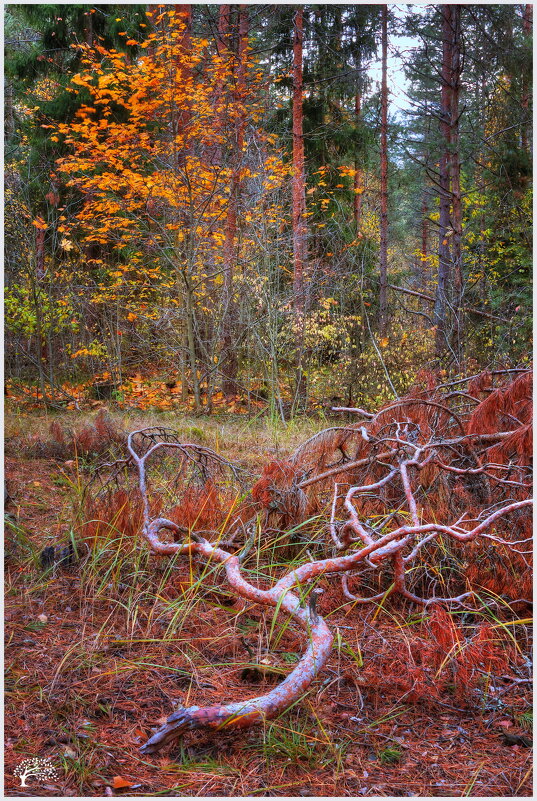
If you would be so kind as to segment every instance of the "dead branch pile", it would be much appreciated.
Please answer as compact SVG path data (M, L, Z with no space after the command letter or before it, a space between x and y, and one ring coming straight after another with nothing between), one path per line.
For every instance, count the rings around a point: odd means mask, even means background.
M305 442L286 462L271 462L252 490L253 501L265 514L263 526L276 517L280 527L292 525L313 512L325 511L329 554L324 558L310 561L291 570L265 590L245 578L242 567L254 540L252 522L245 522L244 507L236 503L245 477L239 469L208 448L179 442L172 431L157 428L134 432L128 436L128 458L110 465L100 474L101 492L118 492L120 481L137 473L136 520L155 555L181 554L222 567L227 581L238 597L286 611L305 632L306 650L300 662L281 684L266 695L224 705L180 708L141 749L150 754L187 730L199 728L219 729L250 726L280 714L299 698L331 655L332 634L316 610L316 585L320 578L339 574L346 599L354 605L382 602L393 593L420 606L435 605L431 626L436 634L432 664L450 659L454 670L467 672L468 682L484 660L502 662L492 633L483 629L463 649L459 631L447 624L440 606L453 604L474 609L481 603L479 592L490 589L489 605L503 603L502 594L513 600L524 600L529 593L531 521L531 373L527 372L494 388L491 374L469 381L468 392L436 385L432 375L425 376L426 385L370 416L365 424L333 427ZM426 678L416 656L414 672L400 678L409 693ZM241 528L247 541L233 554L221 545L224 529L232 543ZM149 462L161 471L150 501L147 472ZM398 672L396 655L390 654L391 666ZM161 539L162 530L172 534L173 541ZM165 507L174 507L168 518L161 516Z
M402 482L398 465L420 448L426 460L410 464L412 495L418 519L447 524L455 518L481 519L484 510L527 498L532 475L532 372L525 372L513 379L493 388L493 376L487 372L468 381L468 391L436 385L433 374L422 374L422 385L361 423L325 429L300 446L286 463L270 463L251 492L271 517L272 525L284 528L324 511L332 515L332 539L346 516L345 497L351 487L369 487L353 494L358 501L357 515L378 531L387 525L400 525L408 518L409 488ZM438 594L440 585L451 594L469 582L510 598L531 596L531 572L528 568L527 549L515 547L531 535L531 514L526 509L507 521L494 524L508 545L497 542L494 548L481 539L464 548L441 537L434 546L422 546L411 581L414 588L427 595ZM368 592L374 595L384 593L392 581L379 571L362 574ZM373 486L385 475L389 466L396 473L379 487Z

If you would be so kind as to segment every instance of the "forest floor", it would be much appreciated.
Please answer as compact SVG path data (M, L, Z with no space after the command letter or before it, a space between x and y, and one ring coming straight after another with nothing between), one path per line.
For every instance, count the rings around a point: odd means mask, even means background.
M454 673L438 693L432 685L437 674L430 673L431 688L416 683L385 669L390 661L404 673L405 655L413 652L413 666L428 628L428 613L401 601L358 608L344 599L338 579L326 578L319 607L337 639L330 661L302 700L278 719L244 733L190 733L154 756L142 756L138 748L173 710L176 703L206 705L266 693L304 650L300 631L280 616L271 630L272 614L254 605L237 604L216 571L194 587L201 568L185 559L170 564L148 553L143 542L126 541L113 553L94 554L80 543L80 517L76 516L86 472L73 460L39 456L34 444L46 436L52 417L9 407L6 413L6 480L11 499L12 522L6 527L5 665L6 669L5 792L7 796L346 796L531 797L531 751L527 737L531 724L530 686L520 672L507 671L494 682L471 689L461 686ZM128 430L155 423L172 426L259 474L269 460L284 457L309 435L327 425L323 419L306 420L284 427L242 417L179 419L170 413L120 412L113 418ZM24 758L50 757L60 778L29 781L25 790L13 772ZM79 548L75 564L44 569L38 558L44 546L67 542L71 529ZM58 417L62 425L80 425L92 415L72 411ZM277 559L282 571L304 556L286 550ZM245 669L253 664L244 642L255 652L259 669Z

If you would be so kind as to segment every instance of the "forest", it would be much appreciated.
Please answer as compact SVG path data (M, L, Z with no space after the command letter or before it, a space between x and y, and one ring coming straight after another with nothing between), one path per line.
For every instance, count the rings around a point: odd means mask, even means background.
M6 795L109 796L531 796L532 422L532 4L125 5L4 4L4 262Z

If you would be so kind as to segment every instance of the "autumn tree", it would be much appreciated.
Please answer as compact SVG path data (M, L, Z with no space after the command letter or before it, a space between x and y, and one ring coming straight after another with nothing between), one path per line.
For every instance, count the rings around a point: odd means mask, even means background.
M70 259L62 244L64 238L58 229L63 211L78 202L75 194L62 188L54 169L55 160L62 152L62 142L50 137L49 122L69 122L85 101L82 94L65 92L71 73L80 67L81 52L74 44L97 38L107 46L132 54L137 48L125 45L128 32L140 32L145 16L142 6L131 6L118 13L115 6L13 5L6 12L5 70L9 127L6 154L8 205L13 224L9 226L8 241L18 245L7 248L5 265L7 290L9 341L7 350L8 366L23 375L37 374L41 396L45 398L59 390L58 369L69 370L69 357L65 347L58 347L59 337L70 344L73 353L81 340L92 339L92 332L79 325L71 281L65 279L73 273L66 263Z
M125 282L138 302L148 295L145 286L157 293L177 287L173 302L179 327L184 326L192 386L197 410L202 407L201 386L225 361L229 353L217 333L230 295L229 260L230 226L235 240L233 217L237 215L238 187L250 209L243 222L251 221L254 208L265 200L269 189L280 182L284 169L276 154L270 153L255 127L260 115L258 96L262 73L247 59L245 44L242 48L243 70L249 77L248 93L242 77L234 90L234 52L220 54L205 37L185 37L185 16L170 8L155 17L159 26L138 44L144 55L128 64L123 54L100 47L84 47L86 70L73 77L73 91L85 90L90 99L72 124L57 126L57 134L73 152L59 161L58 168L84 197L84 205L75 218L86 243L111 243L120 260L105 290L110 296ZM213 161L215 141L221 146L221 164ZM256 161L248 146L255 142L261 158ZM241 103L230 102L231 95L241 89ZM245 250L253 245L246 235L240 243ZM249 143L245 136L246 124L252 123ZM227 139L229 130L236 132L235 144ZM245 23L240 34L245 41Z

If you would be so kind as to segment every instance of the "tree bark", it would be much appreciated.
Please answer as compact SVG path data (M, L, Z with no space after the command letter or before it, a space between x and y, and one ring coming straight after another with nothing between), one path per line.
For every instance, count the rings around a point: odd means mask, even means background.
M445 352L448 342L446 329L447 319L447 311L449 299L448 294L451 269L451 254L449 240L451 234L450 227L450 179L451 109L451 12L452 6L448 5L441 6L443 48L441 78L441 130L443 141L439 167L440 208L439 215L439 244L438 249L439 261L436 300L434 310L434 321L436 326L435 345L437 359L441 358Z
M435 307L436 339L436 355L440 359L449 345L454 356L460 361L462 357L462 309L463 287L462 242L462 204L460 180L459 127L459 98L462 67L460 5L442 5L441 13L443 18L442 31L443 46L441 98L441 125L444 142L440 165L440 199L439 266L437 296ZM447 332L448 319L451 315L452 333ZM448 316L448 306L453 313Z
M521 104L523 111L523 116L521 132L521 146L524 151L529 152L529 141L528 130L531 124L531 119L528 114L529 108L530 89L527 84L530 79L530 74L528 69L528 74L525 76L523 89L522 93ZM532 32L533 4L526 4L523 19L523 28L525 35L529 38Z
M221 55L228 46L228 38L230 23L230 18L231 6L223 4L219 7L218 30L216 45L218 54Z
M423 265L428 256L428 244L429 222L427 204L427 197L424 191L422 202L421 215L421 255L420 253Z
M184 26L183 34L180 41L181 49L180 53L176 58L176 67L178 72L180 84L186 86L191 76L191 40L192 6L189 4L173 5L173 7L179 20ZM177 121L177 129L174 134L179 137L186 132L190 123L192 114L190 106L186 103L182 103L178 110ZM186 164L187 148L184 147L177 150L177 167L181 168Z
M387 256L388 224L388 168L387 135L388 124L387 117L388 101L387 78L387 5L383 4L382 9L382 75L381 98L381 144L380 151L381 173L381 205L380 228L380 282L379 305L379 331L382 337L386 332L388 319L387 296Z
M292 197L293 201L292 219L293 241L293 284L297 350L296 365L296 397L301 400L305 395L305 377L303 373L303 355L305 299L304 272L307 256L306 239L307 235L305 217L306 208L305 188L303 120L303 6L298 6L294 16L293 33L293 169Z
M354 214L354 220L356 233L360 234L362 205L363 185L363 173L358 156L355 159L354 190L353 208ZM360 90L357 88L355 95L355 123L357 130L360 125L361 119L361 97Z
M452 223L453 235L452 253L454 272L454 325L453 348L460 362L462 358L462 340L463 336L461 307L463 296L462 230L462 203L460 181L459 126L459 105L460 83L462 67L461 44L461 5L451 5L451 12L451 109L450 132L451 155L450 164L452 208Z

